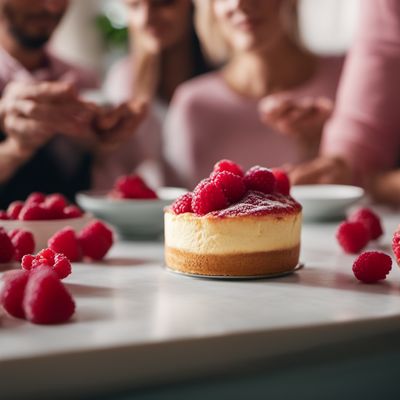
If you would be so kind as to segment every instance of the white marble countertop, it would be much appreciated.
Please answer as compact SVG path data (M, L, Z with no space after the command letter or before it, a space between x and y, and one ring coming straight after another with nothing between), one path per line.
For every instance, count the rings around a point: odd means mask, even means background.
M72 275L65 281L77 301L77 312L72 323L50 327L37 326L4 316L0 320L0 397L29 396L33 393L50 394L56 389L58 393L87 393L91 391L162 382L203 374L270 358L274 356L312 349L327 344L344 343L355 338L388 333L400 329L400 270L395 264L387 282L375 285L359 284L352 275L351 268L354 257L342 254L333 235L338 223L328 224L304 224L301 259L306 265L304 269L290 276L269 280L241 281L220 281L190 278L169 273L162 266L163 249L161 243L122 242L115 246L104 264L74 264ZM384 223L386 234L379 246L391 254L390 245L392 233L400 221L400 214L387 214ZM24 385L16 385L16 377L24 374Z

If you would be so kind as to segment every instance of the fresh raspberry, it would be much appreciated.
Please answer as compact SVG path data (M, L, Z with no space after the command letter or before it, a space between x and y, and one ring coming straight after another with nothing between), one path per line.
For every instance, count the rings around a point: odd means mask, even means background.
M103 259L113 244L113 233L110 228L100 221L94 221L90 223L79 233L78 238L80 244L84 255L94 260L99 260Z
M46 198L45 194L44 194L40 192L32 192L27 198L25 202L26 205L36 204L40 204L44 202Z
M0 227L0 263L7 263L13 260L14 255L15 251L12 242L4 228Z
M25 290L29 275L29 273L23 270L14 270L6 273L3 277L4 283L0 293L0 303L7 312L9 314L17 318L25 318L25 313L22 306Z
M8 216L9 214L10 219L17 220L19 217L20 212L24 205L25 204L21 201L13 201L9 206L7 210Z
M25 204L25 205L21 210L19 214L19 220L31 220L29 221L38 220L46 220L50 219L49 216L49 210L46 208L41 204Z
M220 172L227 171L239 176L243 177L244 176L244 172L241 166L230 160L225 159L218 162L214 165L213 172L217 173Z
M192 207L192 193L189 192L181 196L177 199L175 201L171 206L174 213L177 215L185 213L191 213L193 212Z
M21 261L21 265L24 270L29 271L33 268L36 263L36 257L33 255L29 254L24 256L23 257Z
M8 233L14 247L15 253L14 257L16 261L21 261L23 256L28 254L32 254L35 250L35 242L33 234L31 232L20 229L16 229Z
M56 193L47 196L43 204L44 208L48 210L49 215L49 219L60 219L64 218L64 209L68 204L68 203L64 196L58 193Z
M54 252L54 251L48 248L42 250L35 256L29 255L25 255L22 259L21 265L23 269L28 270L33 270L39 267L44 266L50 267L57 275L59 279L63 279L69 275L70 275L72 270L70 262L67 257L63 254Z
M376 240L384 234L380 219L371 209L367 208L362 208L351 214L348 221L356 222L360 222L365 225L369 232L370 232L370 236L372 240Z
M63 279L70 275L72 271L72 268L69 260L65 255L58 253L60 254L56 254L55 259L54 265L52 269L58 275L59 279Z
M400 230L399 230L395 232L392 241L392 247L394 254L396 258L397 263L400 265Z
M8 220L10 219L8 213L6 211L2 210L0 210L0 220Z
M260 166L256 166L248 170L244 178L245 183L248 190L253 190L262 192L266 194L269 194L274 192L276 185L276 180L274 175L271 170Z
M154 199L158 198L156 193L148 187L142 178L136 175L132 175L128 176L123 176L118 179L115 184L114 190L118 192L121 198L132 199Z
M23 307L27 319L36 324L56 324L68 321L75 312L75 303L71 295L53 271L47 268L39 268L30 274L25 290L23 302Z
M376 251L372 251L368 252L365 252L358 256L356 260L354 261L352 270L356 278L361 281L365 283L374 283L380 280L384 280L389 273L392 267L392 260L390 256L384 253Z
M223 171L221 172L213 173L210 177L215 184L218 188L222 189L226 197L230 203L235 203L242 199L246 193L246 187L243 178L240 176L227 171Z
M222 189L216 186L216 184L210 179L205 179L198 184L193 193L192 208L195 213L199 215L204 215L210 212L226 208L228 205L228 201Z
M367 229L362 223L358 222L351 222L345 221L340 224L336 233L336 237L343 250L347 253L352 253L356 254L365 247L368 243L370 239L369 231Z
M282 194L287 196L291 194L290 193L291 186L289 178L287 174L284 170L278 169L277 170L276 168L271 170L276 180L276 186L275 191Z
M79 218L83 216L83 212L78 206L74 205L70 205L70 206L65 207L63 211L63 218L67 219L74 218Z
M74 230L70 227L65 227L53 235L48 241L48 247L57 253L61 253L65 255L71 262L79 262L82 258L82 251L76 234Z

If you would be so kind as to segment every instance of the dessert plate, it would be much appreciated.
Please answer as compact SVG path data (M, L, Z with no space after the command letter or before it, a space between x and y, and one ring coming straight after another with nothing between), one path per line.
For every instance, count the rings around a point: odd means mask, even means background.
M186 273L174 270L166 266L166 270L175 274L181 275L189 277L208 279L221 280L249 280L266 279L270 279L282 277L290 275L297 271L303 269L305 265L302 263L300 263L292 270L280 273L269 274L265 275L241 276L229 276L209 275L205 275Z
M334 220L344 217L348 207L360 200L364 195L364 190L360 187L344 185L331 185L326 184L322 185L304 185L294 186L291 191L291 195L303 206L303 218L310 221L323 220Z
M145 200L127 199L115 199L107 196L107 192L99 191L82 192L77 195L76 199L79 206L114 226L124 238L153 238L162 234L164 225L164 207L168 206L177 198L187 191L181 188L165 187L157 190L158 199Z

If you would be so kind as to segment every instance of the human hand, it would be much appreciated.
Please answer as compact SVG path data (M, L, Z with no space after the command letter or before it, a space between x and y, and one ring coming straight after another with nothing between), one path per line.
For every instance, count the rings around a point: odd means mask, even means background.
M5 134L12 137L23 147L34 150L41 146L57 133L80 138L89 134L94 111L92 106L79 100L73 87L69 84L61 82L27 83L13 82L6 87L0 102L0 115Z
M320 157L305 163L289 168L288 171L291 182L293 185L308 184L351 184L353 179L350 168L346 162L340 157L336 157L320 156Z
M95 127L97 131L100 149L107 150L113 150L126 141L133 135L144 118L147 111L147 105L144 103L126 102L115 108L108 109L106 108L102 109L95 120Z
M259 107L261 119L264 124L271 126L279 132L286 135L291 135L297 139L307 149L311 150L310 154L315 154L319 146L320 141L324 125L331 115L333 108L333 103L329 98L319 97L314 99L310 98L305 98L297 100L276 96L268 96L262 100Z

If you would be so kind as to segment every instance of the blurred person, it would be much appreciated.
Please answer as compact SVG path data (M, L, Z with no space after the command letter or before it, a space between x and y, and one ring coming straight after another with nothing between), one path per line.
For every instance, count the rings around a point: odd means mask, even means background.
M361 9L360 24L357 36L349 54L340 88L337 106L332 118L325 130L320 157L293 170L292 176L296 183L354 183L364 186L377 201L400 205L400 170L395 168L399 166L400 156L400 115L397 104L400 98L400 76L398 72L400 67L400 3L396 0L365 0Z
M90 184L91 166L91 156L101 143L103 147L123 139L136 127L139 118L133 112L129 115L128 106L108 111L100 109L81 100L78 95L78 90L95 87L97 83L94 75L62 61L48 51L47 45L53 33L59 24L69 5L68 0L39 0L34 2L27 0L0 0L0 181L0 207L6 207L11 201L24 198L33 191L60 192L72 199L76 191L88 188Z
M165 129L165 156L175 178L171 183L182 184L191 188L198 180L207 176L214 163L220 158L230 158L240 163L246 168L255 164L271 166L280 166L287 163L296 164L316 156L323 125L330 116L343 61L342 57L319 57L306 50L300 39L297 0L197 0L196 7L198 32L208 57L224 66L217 72L210 73L183 84L177 91L172 102Z
M97 169L98 182L96 186L105 189L109 188L116 176L130 172L138 168L153 184L160 183L163 179L161 171L162 167L159 161L161 152L161 131L169 103L177 87L187 80L210 70L201 50L200 44L194 29L193 16L193 5L191 0L125 0L129 11L130 55L119 61L111 68L104 86L106 98L115 104L131 99L146 102L152 105L148 116L129 145L119 149L104 162L104 158Z

